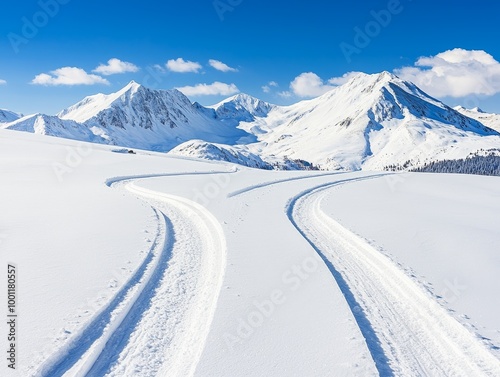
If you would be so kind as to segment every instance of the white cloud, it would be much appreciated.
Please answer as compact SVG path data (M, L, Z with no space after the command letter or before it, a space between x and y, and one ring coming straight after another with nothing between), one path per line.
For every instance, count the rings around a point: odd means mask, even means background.
M177 58L179 59L172 59L167 61L166 66L170 71L180 73L198 73L202 68L201 64L197 63L199 62L186 61L182 58Z
M239 93L239 89L237 88L235 84L227 84L219 82L215 82L211 84L198 84L194 86L188 86L175 88L184 94L188 96L218 95L223 95L227 96Z
M104 84L109 85L109 82L105 79L97 75L89 74L83 69L75 67L63 67L50 72L50 74L43 73L38 75L32 80L31 84L52 86L63 85L85 85Z
M140 69L135 65L128 62L124 62L116 58L113 58L107 61L109 63L100 65L92 71L103 75L110 75L123 73L130 72L136 72Z
M435 56L419 58L413 67L403 67L394 71L394 73L403 79L414 83L422 89L432 95L438 97L444 97L448 96L457 98L472 95L493 95L500 92L500 63L494 59L491 55L481 50L466 50L457 48L440 53Z
M224 72L238 72L238 70L229 66L226 64L220 61L212 59L210 59L209 62L210 66L219 71Z
M364 73L360 72L353 71L347 73L340 77L335 77L328 80L329 83L333 85L338 86L342 85L346 83L353 78L359 75L361 75Z
M272 87L277 87L279 86L277 82L273 81L270 81L269 83L261 87L263 91L263 92L268 93L270 92Z
M0 79L0 85L4 85L8 83L6 82L8 81Z
M283 92L279 92L278 95L283 98L288 98L292 97L293 94L289 91L281 91Z
M291 91L298 97L316 97L321 95L333 89L335 87L325 84L319 76L312 72L306 72L308 73L303 73L298 76L291 82L290 87Z

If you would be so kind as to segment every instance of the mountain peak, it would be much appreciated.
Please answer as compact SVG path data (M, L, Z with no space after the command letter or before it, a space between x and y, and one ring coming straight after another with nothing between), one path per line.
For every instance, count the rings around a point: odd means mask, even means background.
M223 104L231 102L236 103L242 104L243 103L252 103L265 102L255 97L245 93L239 93L235 95L234 95L223 100L217 104L209 107L216 109L223 105Z
M409 85L397 76L387 71L380 72L382 73L368 74L361 72L354 75L345 83L333 89L325 94L325 98L338 95L342 93L347 96L351 93L357 97L364 93L374 93L378 92L384 88L388 88L391 84L403 87L409 87Z
M270 111L274 109L276 106L244 93L239 93L222 101L219 103L209 107L214 109L219 119L230 119L238 121L251 121L255 120L255 117L266 117Z
M136 93L145 89L146 88L133 80L128 83L128 84L118 91L110 94L102 94L102 93L86 97L78 103L64 110L57 114L60 118L74 120L83 123L100 112L112 106L113 103L117 102L129 102L134 97Z
M233 99L244 100L250 100L259 101L261 100L257 98L245 93L238 93L232 97Z
M387 71L381 71L383 72L372 74L368 74L361 72L353 76L345 85L353 83L377 83L381 82L382 83L386 83L396 81L402 81L399 77Z
M143 88L143 86L133 80L131 80L128 84L116 93L116 94L128 92L134 93L138 91L141 88Z
M393 80L395 79L399 79L399 77L392 73L388 71L383 71L377 75L380 76L378 77L385 79Z

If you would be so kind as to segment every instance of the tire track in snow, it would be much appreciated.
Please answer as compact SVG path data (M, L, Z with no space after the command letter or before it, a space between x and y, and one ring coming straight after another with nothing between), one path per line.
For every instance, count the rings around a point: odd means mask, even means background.
M190 200L157 192L139 187L132 183L126 188L134 193L153 202L173 223L175 239L171 264L156 291L151 308L142 316L141 321L130 335L128 343L118 351L110 341L109 352L104 352L101 358L104 366L109 365L110 355L118 356L116 365L110 365L107 371L109 376L137 375L150 376L189 376L193 374L203 351L216 308L224 276L226 259L226 245L223 230L216 218L202 206ZM100 376L104 369L93 366L89 375Z
M46 361L38 371L37 375L50 377L66 375L81 376L124 375L113 371L123 362L123 354L135 346L134 360L142 359L147 368L125 373L137 375L156 375L166 360L170 364L164 368L168 375L188 376L193 374L202 351L215 310L225 268L225 241L222 229L216 219L204 207L186 199L171 196L140 188L133 184L132 177L122 177L108 180L106 185L122 184L132 181L126 188L137 196L150 202L158 221L158 231L151 249L141 265L105 308L66 346ZM140 323L159 301L168 304L169 300L176 303L167 316L163 315L163 331L169 342L160 341L155 351L148 350L148 344L142 343L146 351L141 354L137 350L138 344L132 344L132 336L154 339L161 327L156 318L149 328ZM133 179L142 179L169 175L142 175ZM182 233L184 244L179 245L178 233ZM152 352L156 352L156 363L151 363ZM183 290L178 292L179 282L184 283ZM180 173L180 175L192 175L198 173ZM165 276L170 273L170 280L166 281ZM207 174L217 174L229 172L212 172ZM175 218L175 224L168 216ZM171 345L174 350L166 350ZM198 231L198 238L193 236ZM198 259L193 255L198 252ZM187 245L189 250L182 249ZM175 267L169 265L175 262Z
M149 174L137 175L121 176L110 178L105 181L105 186L111 187L116 184L125 182L130 181L134 181L151 178L162 178L166 177L187 176L201 176L205 175L228 174L234 174L240 171L238 167L235 167L231 170L219 171L185 172L167 173Z
M89 351L97 341L103 337L115 320L117 313L122 311L124 307L131 304L130 302L137 293L144 281L151 272L160 257L159 253L163 246L163 239L165 235L165 225L162 223L164 218L158 211L154 210L158 223L157 233L149 252L140 266L132 276L105 307L86 325L84 329L71 340L69 344L46 361L35 374L40 376L55 377L64 375L69 370Z
M290 221L320 255L336 280L347 300L370 349L380 375L385 376L399 375L410 376L500 376L500 363L478 339L419 287L385 256L375 249L364 240L354 234L329 217L321 210L320 205L326 189L345 182L338 182L328 185L324 185L299 194L291 201L287 211Z
M295 177L271 181L249 186L235 191L228 194L227 197L230 198L252 191L279 184L284 183L292 182L302 180L325 177L334 176L338 176L342 174L348 174L345 172L335 172L333 173L324 173L307 175L303 176Z
M320 189L329 188L333 186L362 180L378 178L395 174L393 173L379 173L372 175L368 175L363 177L347 178L317 185L312 188L302 192L295 197L289 200L286 206L286 212L289 219L295 227L301 234L318 253L333 275L351 309L356 308L353 312L354 317L367 343L367 346L378 370L382 376L393 376L392 371L388 365L389 361L385 355L384 351L380 345L380 342L372 328L370 323L357 303L355 298L340 274L335 269L331 263L309 240L296 223L292 215L294 205L298 199L316 190ZM228 194L228 198L238 196L254 190L258 190L267 187L299 180L327 177L331 176L336 177L346 173L327 173L301 177L297 177L271 181L247 187Z

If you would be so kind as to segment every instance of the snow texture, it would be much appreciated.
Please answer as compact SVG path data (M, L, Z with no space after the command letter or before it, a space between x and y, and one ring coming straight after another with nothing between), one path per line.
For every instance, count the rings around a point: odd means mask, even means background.
M2 376L290 376L421 376L499 376L500 370L498 355L498 284L494 284L499 271L496 237L500 230L496 217L500 208L498 178L415 173L269 171L154 152L118 153L115 147L0 129L0 172L2 179L0 237L1 264L14 263L19 270L18 301L19 322L18 367L15 372L2 365ZM456 302L440 294L440 282L456 273L468 288ZM428 243L415 242L414 232L426 232ZM6 290L2 290L0 299L6 302Z

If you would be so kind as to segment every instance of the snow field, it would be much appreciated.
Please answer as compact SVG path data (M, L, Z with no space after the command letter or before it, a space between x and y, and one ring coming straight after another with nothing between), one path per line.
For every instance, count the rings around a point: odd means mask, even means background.
M498 376L499 362L490 343L477 335L494 330L496 319L486 320L475 330L450 309L476 308L473 314L487 318L495 308L496 286L481 277L498 276L495 249L498 182L484 177L459 178L440 175L408 175L361 172L350 173L270 172L141 151L133 155L113 152L113 147L93 146L88 154L82 143L7 131L0 131L0 173L4 180L0 200L4 216L0 221L2 263L14 262L20 270L20 372L9 375L122 376L206 376L303 375L368 376L416 375L445 376ZM436 271L446 271L453 267L469 279L463 298L452 304L436 297L432 288ZM412 234L424 231L429 242L412 242ZM442 247L457 237L456 254ZM429 208L435 209L436 221L428 222ZM408 255L395 253L398 249L409 250ZM418 270L418 279L410 273Z
M321 189L311 194L299 197L293 205L293 218L330 267L350 304L353 311L360 318L358 321L374 357L380 375L415 375L438 376L448 375L461 376L494 376L500 374L500 363L474 335L451 316L386 257L374 248L330 218L321 209L321 201L325 193Z

